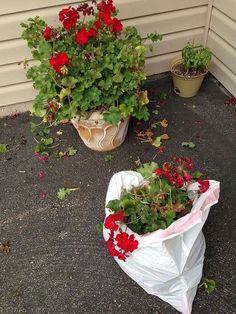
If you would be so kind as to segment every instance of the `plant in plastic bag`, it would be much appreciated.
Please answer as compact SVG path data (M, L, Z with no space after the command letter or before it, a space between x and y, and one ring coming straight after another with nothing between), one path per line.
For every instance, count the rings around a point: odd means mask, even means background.
M202 275L205 247L205 242L202 230L204 224L208 216L211 206L218 202L219 194L219 182L199 179L193 180L190 173L192 166L191 159L176 158L174 163L165 163L161 168L156 164L144 165L139 169L140 173L132 171L124 171L117 173L112 177L108 187L106 199L105 218L103 229L103 233L107 249L122 269L148 293L157 296L170 304L183 314L190 314L194 298ZM133 224L129 224L132 218L137 219L135 225L140 231L136 232L130 228ZM175 204L181 207L180 213L173 210ZM142 227L146 225L156 231L149 231ZM143 205L148 206L149 210L140 209ZM158 207L158 211L151 211L154 203L154 208ZM137 202L140 206L134 206L133 201ZM164 198L159 193L167 193ZM152 226L152 221L159 222ZM150 188L153 192L150 196ZM191 204L187 202L187 196ZM183 205L185 209L182 212ZM141 216L145 213L144 218ZM177 216L181 213L181 217Z

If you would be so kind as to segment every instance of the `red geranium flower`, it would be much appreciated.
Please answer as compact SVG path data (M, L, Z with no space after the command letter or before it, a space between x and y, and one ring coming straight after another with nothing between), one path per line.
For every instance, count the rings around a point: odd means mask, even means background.
M43 32L43 36L45 40L49 40L52 39L53 35L53 32L51 27L47 26L44 30Z
M118 226L115 221L113 215L109 215L105 220L104 226L106 226L104 227L113 231L117 231L118 230Z
M101 28L102 24L101 22L97 20L97 22L96 20L93 24L94 26L97 30Z
M85 27L82 27L78 33L77 33L75 38L76 42L77 43L81 45L85 45L88 41L90 37L89 34L89 33L86 29Z
M160 168L156 168L158 169L154 170L154 173L158 176L162 176L163 174L163 170Z
M104 1L100 1L102 2L98 3L97 7L99 11L103 11L104 12L106 11L114 13L116 12L116 9L114 5L113 7L113 0L108 0L107 3Z
M64 29L72 29L76 27L76 24L79 17L79 13L73 8L72 9L70 5L67 9L62 9L59 13L59 20L62 21Z
M118 224L117 226L116 221L123 221L124 218L123 211L119 211L114 214L110 214L105 220L105 223L104 224L105 228L110 229L112 231L117 231L118 229Z
M121 223L124 219L124 216L123 211L119 210L121 211L119 211L114 214L112 214L114 220L117 221L121 221Z
M121 22L117 18L113 18L112 23L112 27L111 32L116 33L122 32L123 28L123 26Z
M179 188L183 187L184 183L184 181L183 177L180 176L178 177L177 178L174 184L175 184L176 187Z
M50 58L49 61L52 66L57 73L61 73L61 69L63 66L68 64L69 62L69 58L67 54L65 53L57 53L54 57Z
M104 21L106 25L109 26L113 23L113 19L112 19L109 11L104 11L99 12L99 19L103 21L103 23Z
M132 233L129 237L128 233L124 232L121 232L116 236L117 246L124 250L126 252L133 252L136 248L137 250L138 245L138 241L134 239L134 235Z
M199 192L202 193L206 192L209 188L210 186L210 182L208 180L204 180L198 179L198 185L199 183L198 188L199 186Z
M98 32L97 29L91 28L88 32L88 36L89 38L94 37L96 36Z

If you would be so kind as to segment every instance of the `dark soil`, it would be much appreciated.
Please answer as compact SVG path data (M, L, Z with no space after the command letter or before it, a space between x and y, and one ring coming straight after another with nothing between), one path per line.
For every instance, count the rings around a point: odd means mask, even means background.
M190 69L187 71L183 64L178 64L173 68L172 73L174 73L181 76L186 77L193 77L201 75L206 73L207 71L208 70L204 67L203 67L196 69Z

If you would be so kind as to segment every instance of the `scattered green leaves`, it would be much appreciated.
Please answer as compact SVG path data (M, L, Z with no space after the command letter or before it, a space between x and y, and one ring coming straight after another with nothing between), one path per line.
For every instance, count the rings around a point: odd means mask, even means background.
M8 144L0 144L0 153L6 153L8 150Z
M35 152L43 154L48 152L47 151L51 144L53 144L54 141L53 138L47 138L43 137L45 138L41 138L39 143L37 144L35 148Z
M113 160L114 156L110 154L108 154L104 156L104 160L107 162Z
M216 287L216 282L212 279L208 279L207 277L203 277L202 282L199 287L200 289L200 287L204 287L206 292L209 294L213 293L215 291Z
M72 146L68 147L65 151L59 151L55 152L56 159L57 158L62 158L66 156L73 156L77 153L77 149L76 149Z
M195 148L196 145L192 142L191 141L189 142L182 142L181 146L182 144L182 147L190 148L191 149Z

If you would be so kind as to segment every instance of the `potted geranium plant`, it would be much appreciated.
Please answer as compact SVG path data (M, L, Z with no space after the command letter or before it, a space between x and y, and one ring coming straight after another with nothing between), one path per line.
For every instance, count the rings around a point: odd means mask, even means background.
M171 66L171 71L173 79L175 93L182 97L191 97L195 96L198 92L205 76L208 71L208 66L210 62L211 58L211 52L209 48L204 46L200 44L195 45L191 43L187 43L183 49L182 48L181 57L177 57L172 61Z
M27 72L27 77L32 80L34 88L40 90L34 101L33 115L43 118L43 133L48 133L44 123L56 124L65 119L70 119L87 146L95 150L102 151L110 150L120 145L124 140L127 131L129 118L131 116L141 119L147 120L149 116L147 105L148 101L147 92L139 90L146 77L144 70L145 58L145 53L148 48L143 45L142 40L135 27L123 27L121 21L116 17L117 11L112 0L104 0L100 2L93 0L91 6L87 3L80 4L76 7L69 7L59 12L59 19L63 26L51 27L38 17L29 20L21 25L24 29L22 36L27 42L34 59L39 61L39 65L32 66ZM156 42L162 38L155 33L147 37Z
M106 200L105 218L103 226L103 233L108 251L124 271L143 288L150 294L155 295L174 306L177 310L184 314L190 314L194 297L201 279L204 258L205 244L202 228L207 218L211 206L217 203L219 195L219 182L199 179L203 175L199 172L191 173L192 165L192 159L186 158L174 157L172 161L164 163L161 167L155 162L142 165L137 172L131 171L123 171L115 174L112 178L108 188Z

